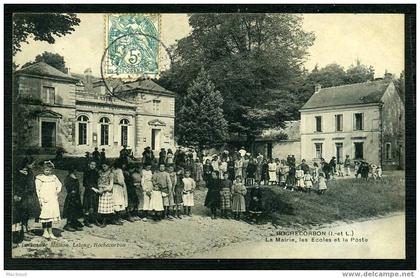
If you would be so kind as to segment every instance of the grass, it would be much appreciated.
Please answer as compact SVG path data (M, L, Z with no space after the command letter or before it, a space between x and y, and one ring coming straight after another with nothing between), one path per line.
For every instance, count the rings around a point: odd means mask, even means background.
M265 220L270 220L275 224L284 226L315 225L337 221L343 221L354 220L362 218L379 216L392 212L404 210L405 206L405 177L396 171L394 175L385 177L380 181L356 179L348 179L334 180L329 182L327 191L324 195L320 195L313 193L293 192L276 187L266 187L263 192L264 204L264 216Z

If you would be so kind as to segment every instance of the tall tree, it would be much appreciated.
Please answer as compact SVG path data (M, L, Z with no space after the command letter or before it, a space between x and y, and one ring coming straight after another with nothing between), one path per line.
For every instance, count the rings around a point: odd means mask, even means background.
M22 43L28 43L28 39L32 38L37 41L45 41L51 44L55 42L55 37L61 37L71 33L75 30L74 27L79 25L80 21L76 14L70 13L63 14L61 13L17 13L13 15L12 32L12 51L13 55L20 51Z
M28 66L39 62L43 62L63 72L66 70L66 66L65 62L64 57L57 53L53 53L45 51L45 52L36 56L34 61L29 62L25 63L22 67L23 68Z
M215 85L211 82L207 73L203 68L188 89L187 94L183 97L181 107L176 119L177 142L183 145L201 148L208 148L221 145L226 138L227 133L227 123L224 118L222 109L223 99L219 91L215 90Z
M359 83L365 82L369 80L373 80L375 71L373 67L374 66L369 66L361 64L360 60L358 59L357 58L356 65L352 65L347 69L346 74L346 81L345 79L346 84Z
M264 128L264 123L268 121L280 126L287 115L280 114L280 110L275 110L273 105L267 105L267 102L276 102L272 98L273 89L280 91L289 91L294 89L290 86L291 81L299 77L303 69L302 65L307 54L307 48L312 45L314 38L313 34L302 30L302 18L296 15L288 14L242 14L194 14L189 17L189 21L192 31L190 35L180 40L176 46L172 55L173 61L171 69L162 75L161 84L182 95L186 93L192 78L203 68L207 71L217 90L221 91L224 101L223 110L229 125L229 131L244 135L251 141L259 131ZM279 93L273 97L280 97Z

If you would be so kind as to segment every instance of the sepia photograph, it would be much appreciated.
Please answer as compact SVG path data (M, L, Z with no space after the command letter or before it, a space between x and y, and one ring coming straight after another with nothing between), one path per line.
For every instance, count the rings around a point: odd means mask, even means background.
M356 259L407 260L407 187L415 188L415 176L407 183L406 169L415 161L406 161L407 152L416 151L406 147L406 122L415 110L408 113L407 106L414 107L414 84L405 81L413 82L414 66L407 71L407 6L399 12L286 12L279 12L262 5L257 13L238 6L236 12L206 10L183 12L126 11L104 12L91 4L88 12L75 12L71 5L45 11L16 11L9 4L10 38L4 48L11 48L10 104L11 147L10 180L6 185L10 213L7 218L11 259Z

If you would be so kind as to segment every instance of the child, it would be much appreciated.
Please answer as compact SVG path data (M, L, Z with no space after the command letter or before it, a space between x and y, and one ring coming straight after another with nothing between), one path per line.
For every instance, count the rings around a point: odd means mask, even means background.
M35 218L35 222L39 221L40 208L36 192L34 175L32 170L36 161L31 157L25 157L15 173L13 184L13 209L12 214L13 218L13 222L16 226L20 225L20 227L15 227L19 233L20 239L27 241L31 239L33 234L30 231L28 227L28 222L31 217Z
M378 179L382 179L382 170L381 166L378 166L377 169L377 177Z
M72 232L76 231L81 231L83 226L77 219L83 216L83 211L81 202L80 191L79 186L80 186L78 178L76 176L76 166L70 166L68 171L68 175L65 180L64 185L66 189L67 193L64 204L63 213L63 218L67 218L67 222L63 229Z
M113 174L109 166L109 162L104 161L101 167L103 168L99 171L98 184L98 190L95 192L100 193L98 203L98 212L101 216L102 220L100 227L102 228L109 224L115 224L122 225L113 221L112 217L114 213L113 185L114 179ZM91 188L95 191L96 189Z
M268 164L269 180L269 185L273 185L277 183L277 176L276 172L277 166L275 162L271 159L270 160Z
M212 174L212 177L207 185L208 190L207 193L205 200L205 204L204 205L211 210L211 217L212 219L216 219L216 215L217 209L220 205L220 183L219 172L215 170Z
M219 171L220 169L220 179L224 179L224 175L227 171L228 170L228 166L227 162L225 158L222 158L222 160L220 164Z
M151 194L153 189L153 185L152 178L153 174L151 170L151 166L150 164L146 164L145 169L142 170L142 178L141 183L143 195L143 213L144 213L143 217L143 221L147 221L148 214L151 209L150 203L151 199Z
M358 178L360 165L360 162L356 161L355 162L354 173L356 178Z
M138 211L136 213L135 211L135 216L139 221L143 216L143 204L144 206L143 199L143 194L141 184L142 177L141 172L141 167L139 163L135 164L132 171L130 172L131 178L133 185L138 201L137 207L133 208Z
M153 220L160 221L164 215L163 211L167 209L166 206L164 210L164 203L163 198L168 196L167 191L169 187L166 183L169 178L169 174L165 172L165 168L164 164L161 164L158 171L153 174L152 179L153 188L151 192L150 199L150 210L154 212L153 215ZM165 196L161 195L165 192ZM165 200L165 204L167 203Z
M182 198L184 209L184 214L190 216L192 216L191 208L194 206L194 195L193 195L196 185L195 181L190 177L191 173L189 170L185 170L185 177L182 179L183 187L184 185Z
M337 168L337 176L340 177L344 177L344 169L342 161L341 163L340 161L337 165L336 170Z
M264 185L266 185L266 183L269 179L269 168L268 163L266 159L264 159L262 164L261 171L261 183Z
M50 161L45 161L43 167L43 173L36 176L35 182L37 194L39 202L41 208L40 221L44 230L43 237L47 239L56 239L55 235L52 232L52 223L60 220L60 212L58 199L58 195L62 188L62 184L58 178L53 174L54 164Z
M175 187L177 183L177 175L175 171L174 172L174 168L172 165L168 167L168 172L171 182L171 189L169 192L169 207L171 215L171 219L173 219L177 216L175 214L176 206L174 198Z
M245 196L247 191L245 186L242 180L241 176L237 176L235 181L233 182L232 191L232 210L233 214L234 212L234 217L237 221L241 219L241 213L246 211Z
M213 170L214 170L209 159L207 159L204 166L203 167L203 178L206 184L208 183L211 178Z
M128 205L127 189L124 176L122 169L122 160L119 159L114 162L113 177L114 178L113 187L114 208L115 214L115 222L122 224L122 219Z
M286 181L286 185L284 189L291 189L289 190L294 191L295 181L296 170L292 163L291 165L290 163L288 175Z
M204 168L203 170L203 165L199 159L197 158L195 161L195 180L198 188L203 181L203 174Z
M98 189L98 181L99 175L95 165L97 165L95 161L89 161L88 168L85 172L83 176L84 196L83 196L84 220L84 225L89 228L92 227L91 223L93 223L100 227L100 225L98 222L97 216L99 196L92 188Z
M312 176L308 171L304 176L304 180L305 190L310 193L312 189L313 185L313 180Z
M304 171L298 166L296 170L296 175L295 173L296 179L296 184L297 188L299 191L303 191L305 188L304 175Z
M122 168L123 174L126 186L127 194L128 205L126 209L126 220L133 222L139 220L140 220L137 216L137 209L139 201L136 191L136 188L135 188L133 183L132 174L134 170L134 167L129 167L129 165L125 163L122 166Z
M160 191L163 208L163 211L162 218L172 219L170 217L170 206L172 205L170 201L170 197L172 197L172 186L171 179L169 173L165 171L165 164L161 163L159 166L159 171L155 172L152 179L154 186L155 189L157 188L160 190L154 190L155 191ZM154 193L152 191L152 201L153 199L153 195ZM160 210L160 203L158 207ZM158 210L156 209L156 211L160 211Z
M176 217L180 219L182 218L181 215L181 208L183 204L183 196L184 186L183 181L184 175L183 170L184 169L180 168L175 176L176 180L176 182L174 186L173 185L174 205L174 215L176 209Z
M371 165L372 176L375 181L378 177L377 174L377 169L378 167L374 164Z
M279 177L279 183L281 187L285 187L286 185L286 180L288 169L284 160L282 160L281 163Z
M221 217L226 218L228 218L228 212L230 211L231 207L231 197L232 197L231 193L232 181L228 178L230 174L226 173L225 172L224 180L221 181L220 199Z
M327 189L325 174L322 172L320 172L319 175L319 179L318 194L324 194Z
M234 168L235 166L235 176L242 176L243 161L240 156L238 156L235 161Z
M249 210L250 214L252 220L256 222L256 224L259 224L259 219L262 213L262 191L258 183L257 183L255 187L251 189L250 196Z

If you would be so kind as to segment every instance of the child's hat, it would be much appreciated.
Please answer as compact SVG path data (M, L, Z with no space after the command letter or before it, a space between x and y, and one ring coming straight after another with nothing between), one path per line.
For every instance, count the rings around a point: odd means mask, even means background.
M44 166L45 167L53 168L54 170L55 166L52 161L48 160L46 160L46 162L45 160L43 164Z

